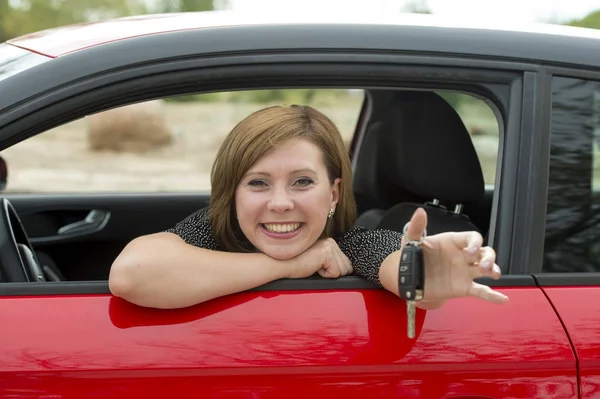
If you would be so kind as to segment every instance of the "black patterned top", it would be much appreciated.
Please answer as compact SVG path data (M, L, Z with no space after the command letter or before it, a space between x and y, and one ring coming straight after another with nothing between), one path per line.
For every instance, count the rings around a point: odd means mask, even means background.
M400 245L402 234L398 232L387 230L371 230L361 227L355 227L339 237L335 239L340 249L349 259L352 263L355 275L361 276L381 287L378 275L380 265L389 254L400 249ZM216 250L221 250L213 237L211 224L208 217L208 208L202 208L166 231L178 235L188 244L205 249Z

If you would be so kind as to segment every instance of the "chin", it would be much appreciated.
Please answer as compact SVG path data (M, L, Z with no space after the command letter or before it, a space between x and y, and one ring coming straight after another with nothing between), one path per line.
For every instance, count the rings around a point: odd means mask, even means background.
M275 251L265 251L267 252L263 252L263 253L272 258L276 260L280 260L282 261L291 259L295 257L301 253L299 252L290 252L282 253Z
M277 260L288 260L293 258L299 255L304 251L300 249L288 250L280 251L282 250L276 250L270 249L272 250L266 249L268 250L261 250L261 252L270 257Z

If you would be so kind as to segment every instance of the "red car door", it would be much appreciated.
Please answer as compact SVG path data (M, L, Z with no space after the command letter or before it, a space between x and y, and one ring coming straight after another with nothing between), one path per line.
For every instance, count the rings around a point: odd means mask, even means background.
M346 277L344 289L334 289L333 285L318 288L322 281L306 281L306 288L286 289L286 282L271 284L271 289L232 295L182 310L157 310L138 307L106 294L69 294L37 296L14 295L16 284L3 284L0 311L3 326L0 330L0 398L72 398L95 397L125 398L172 397L238 398L305 398L310 397L347 398L530 398L534 397L573 398L577 396L576 362L566 334L543 292L528 277L505 279L505 288L498 288L510 297L510 304L500 306L469 298L452 300L440 310L417 312L417 337L411 340L406 337L406 310L404 301L383 290L361 288L360 278Z
M580 380L580 399L587 399L600 397L600 284L593 286L577 286L577 282L573 282L567 286L550 286L543 288L558 313L568 333L577 356Z
M549 148L546 155L549 159L548 164L547 187L539 191L538 206L543 212L540 219L545 222L543 240L543 260L535 272L536 278L558 314L568 334L577 358L580 383L580 399L600 398L600 280L599 276L600 266L600 180L599 160L600 128L600 75L584 77L576 70L568 70L550 80L552 98Z

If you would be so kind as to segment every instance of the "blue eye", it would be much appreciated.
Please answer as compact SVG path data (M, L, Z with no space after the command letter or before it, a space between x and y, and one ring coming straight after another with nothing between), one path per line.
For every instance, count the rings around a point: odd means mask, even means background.
M264 181L260 180L250 180L252 181L248 182L248 185L252 187L262 187L266 186L266 183Z
M298 186L305 187L310 185L314 182L312 179L308 178L301 178L297 180L296 180L295 184L300 185Z

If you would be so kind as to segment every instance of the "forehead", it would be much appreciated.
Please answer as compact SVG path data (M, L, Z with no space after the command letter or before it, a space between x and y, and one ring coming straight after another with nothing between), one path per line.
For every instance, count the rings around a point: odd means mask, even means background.
M323 166L323 154L319 146L309 139L298 138L276 145L261 157L256 162L250 169L250 171L255 171L262 168L275 168L279 169L298 168L318 168Z

